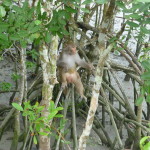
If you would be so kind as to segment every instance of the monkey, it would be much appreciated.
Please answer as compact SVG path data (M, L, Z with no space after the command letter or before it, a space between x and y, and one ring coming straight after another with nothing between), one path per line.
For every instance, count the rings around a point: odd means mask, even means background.
M69 83L73 83L75 86L77 93L79 93L80 96L86 100L86 97L84 95L84 88L79 74L76 69L77 69L77 66L82 66L80 67L86 68L93 71L94 67L92 64L86 62L85 60L81 59L76 49L76 45L73 43L69 43L62 51L59 58L57 62L58 72L60 79L61 84L62 82L62 88L65 89Z

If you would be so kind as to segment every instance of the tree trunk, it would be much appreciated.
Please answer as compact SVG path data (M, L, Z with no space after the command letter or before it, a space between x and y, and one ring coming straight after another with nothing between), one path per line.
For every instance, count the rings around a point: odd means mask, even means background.
M49 113L48 109L50 105L50 101L52 100L52 94L54 86L57 82L56 75L56 67L57 53L58 41L58 37L56 36L57 37L53 37L50 48L49 50L48 47L44 42L41 46L40 49L40 56L42 69L43 77L42 97L41 105L44 105L45 107L41 116L48 117ZM40 135L39 138L39 150L50 150L50 138L47 136Z

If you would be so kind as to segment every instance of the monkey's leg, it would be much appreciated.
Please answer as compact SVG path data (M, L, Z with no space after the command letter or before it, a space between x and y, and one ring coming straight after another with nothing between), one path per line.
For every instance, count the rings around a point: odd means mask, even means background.
M67 81L66 76L64 72L62 72L61 81L62 79L61 83L62 81L62 87L64 90L67 86Z
M86 102L87 100L87 99L84 95L84 89L83 85L81 81L81 79L78 73L76 73L77 75L77 77L75 81L74 82L75 87L77 91L80 95L81 97L85 99Z

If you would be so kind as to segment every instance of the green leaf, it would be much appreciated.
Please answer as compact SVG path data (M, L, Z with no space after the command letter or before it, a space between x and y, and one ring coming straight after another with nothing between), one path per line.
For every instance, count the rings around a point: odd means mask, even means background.
M133 3L131 8L129 9L133 11L131 12L137 12L135 11L139 10L140 7L144 5L141 5L141 3Z
M6 41L8 41L8 35L6 34L0 34L0 39Z
M21 40L20 43L22 48L26 48L27 46L27 41L25 40Z
M119 39L117 37L113 37L109 39L109 42L112 43L116 41L117 40Z
M141 77L143 80L150 80L150 71L146 72L145 71Z
M60 111L58 110L63 110L65 108L61 107L58 107L54 110Z
M150 18L145 18L145 20L141 23L145 24L149 24L150 20Z
M12 9L18 13L22 13L22 8L15 5L14 4Z
M28 102L24 102L24 110L30 110L28 109L32 110L32 105L31 107L30 101L26 101Z
M142 33L146 34L150 34L150 30L149 30L144 27L142 27L140 28Z
M31 132L34 132L34 130L32 126L29 127Z
M27 68L31 68L30 69L35 67L37 65L35 63L30 61L26 61L26 64Z
M37 139L35 135L33 139L35 145L36 143L37 145Z
M48 116L48 120L50 120L55 117L55 115L59 112L57 111L53 111L55 112L51 112Z
M12 106L18 110L20 111L24 111L23 110L22 106L16 103L12 103Z
M93 0L86 0L81 4L84 5L89 4L93 2Z
M18 34L12 34L11 36L10 34L10 38L9 36L10 40L17 41L15 40L20 40L20 38Z
M132 15L127 15L127 17L130 17L134 19L138 19L142 17L141 15L135 14L130 14Z
M20 78L22 77L16 73L14 73L11 75L11 79L14 81L16 81Z
M150 95L149 95L146 97L146 102L150 103ZM150 94L150 93L149 93Z
M5 6L10 6L12 3L12 1L10 0L4 0L3 3Z
M148 139L150 139L150 136L147 136L143 137L140 141L140 146L141 150L150 150L150 142L148 142ZM147 145L148 145L148 146L147 147Z
M36 25L40 25L42 22L43 21L37 20L34 21Z
M36 132L39 132L41 128L42 128L41 123L38 122L37 124L35 121L35 128Z
M36 120L36 121L40 121L45 119L45 117L41 117Z
M49 32L46 32L46 34L45 39L46 43L50 43L51 41L51 36Z
M6 14L5 8L2 6L0 6L0 18L4 17Z
M9 91L11 89L12 85L11 83L7 82L1 82L0 84L0 88L5 91Z
M96 0L95 2L98 4L104 4L108 2L108 0Z
M50 103L49 111L50 113L54 111L55 110L55 106L54 101L51 100Z
M13 12L11 12L10 14L9 12L8 20L10 24L14 24L13 23L15 20L15 16Z
M49 30L52 31L57 31L61 28L58 26L52 26L54 27L50 27Z
M145 69L150 71L150 61L146 60L141 63L142 65Z
M116 51L115 49L114 54L119 56L120 54L117 49Z
M22 37L27 37L28 36L28 32L25 30L20 30L18 33L19 36Z
M40 30L40 26L35 26L35 27L31 29L33 30L30 30L30 33L34 33Z
M48 134L49 133L43 132L39 132L40 135L47 136Z
M54 116L60 118L64 116L62 114L58 114Z
M62 18L59 18L59 23L63 25L66 25L66 21Z
M145 149L143 150L150 150L150 142L147 142L143 148Z
M69 20L71 16L71 14L66 11L65 11L64 15L67 20Z
M135 0L138 2L150 2L150 0Z
M121 47L117 47L118 52L119 51L123 50L125 49Z
M34 39L36 39L40 37L40 33L35 33L30 36Z
M140 141L140 145L142 145L149 137L150 139L150 136L147 136L143 137Z
M28 3L28 1L26 0L23 4L22 10L28 12L29 8Z
M70 7L66 7L66 10L69 12L73 13L77 13L77 10L74 9Z
M82 11L86 13L90 13L89 9L85 8L81 8Z
M128 21L126 23L131 27L139 27L139 25L137 23Z
M63 35L69 35L69 32L67 30L63 29L62 32Z
M144 97L140 96L141 97L137 98L136 103L137 106L141 104L142 104L142 103L144 99Z
M116 1L116 5L123 9L125 9L125 6L123 2L121 1Z
M0 29L2 32L7 30L9 26L9 24L1 22L0 25Z

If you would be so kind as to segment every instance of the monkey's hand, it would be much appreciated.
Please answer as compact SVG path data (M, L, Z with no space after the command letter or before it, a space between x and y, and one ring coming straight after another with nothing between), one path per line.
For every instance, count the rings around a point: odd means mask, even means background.
M61 86L63 89L67 87L67 82L63 82Z

